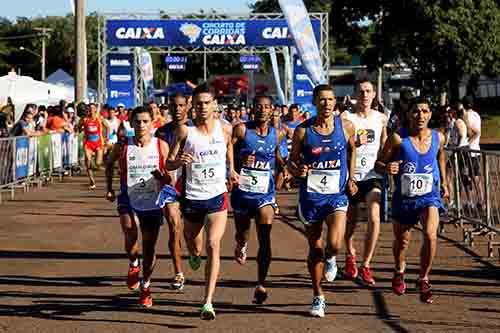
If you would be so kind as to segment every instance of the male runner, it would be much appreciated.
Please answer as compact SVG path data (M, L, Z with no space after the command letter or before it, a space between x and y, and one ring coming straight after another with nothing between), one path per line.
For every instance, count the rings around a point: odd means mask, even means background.
M257 286L254 293L254 303L261 304L267 299L267 292L264 285L271 261L271 240L270 235L276 207L274 178L273 171L277 161L282 167L284 163L279 154L279 143L282 135L269 123L272 111L272 98L268 96L256 96L255 101L255 120L237 125L234 129L232 142L234 147L238 147L235 155L239 157L236 162L239 173L239 185L234 188L231 197L231 203L234 214L236 230L236 239L235 258L238 263L244 264L246 260L247 246L251 224L251 219L255 218L259 248L257 256L258 270L258 277Z
M193 93L193 100L196 116L191 127L183 125L177 129L169 158L168 169L173 171L183 166L185 186L182 192L181 208L184 216L184 230L188 250L190 254L189 265L193 270L197 270L201 264L201 249L203 241L202 229L205 229L206 239L207 263L205 269L205 291L204 304L201 309L201 318L205 320L215 319L215 313L212 303L220 266L220 242L226 227L228 201L226 189L226 160L229 166L230 182L238 182L237 175L234 170L233 151L231 140L231 127L215 117L215 107L214 94L206 83L196 87Z
M355 169L355 138L354 128L351 122L338 116L334 116L336 101L333 88L327 85L317 85L313 91L313 103L317 109L317 116L310 119L298 126L294 134L292 150L289 161L289 172L296 177L305 178L300 186L298 214L300 219L304 224L309 245L308 267L312 278L313 288L313 299L310 314L315 317L324 317L325 305L325 300L321 285L322 274L335 277L337 269L336 256L340 250L344 236L348 203L347 193L354 195L357 190L356 184L352 176ZM324 251L322 238L324 221L327 227L327 245Z
M395 176L396 189L392 200L393 230L395 238L393 246L393 251L396 265L392 283L392 289L397 295L402 295L407 291L404 276L406 265L405 259L410 240L411 230L420 221L422 225L423 235L423 241L421 252L420 274L417 280L417 287L420 292L420 301L429 304L433 302L429 278L432 262L436 252L437 242L437 232L439 224L439 211L443 209L441 197L447 201L449 194L446 179L445 159L443 149L445 139L443 134L427 127L432 115L430 107L430 102L423 98L417 97L410 106L408 117L409 128L401 128L401 134L394 133L389 138L383 148L381 159L377 162L376 167L379 172L385 171L389 174Z
M106 168L107 191L106 198L112 202L116 198L113 189L114 162L119 161L120 169L120 192L117 206L121 225L125 240L125 249L130 261L127 284L131 290L135 290L141 286L139 304L145 307L151 307L153 303L151 294L150 281L156 262L155 247L160 227L163 222L162 211L156 206L156 201L160 187L154 175L163 173L165 169L166 159L168 155L168 145L163 141L153 137L151 133L153 114L143 107L137 107L132 112L130 118L135 130L135 137L129 137L125 143L115 145ZM143 267L143 280L139 283L140 266L137 223L139 223L142 235Z
M375 172L374 168L379 152L383 146L387 137L386 127L388 118L382 113L371 108L375 93L373 85L369 80L362 80L358 82L357 101L354 112L345 112L341 114L353 123L356 133L356 167L354 177L357 183L358 191L356 195L350 199L348 214L348 220L345 237L347 253L344 271L344 276L349 279L355 279L358 275L358 269L356 263L356 250L354 246L354 234L356 227L360 202L366 201L368 216L368 226L365 241L363 260L360 270L360 276L363 283L369 286L375 286L375 281L370 267L370 263L375 251L376 244L380 231L380 211L381 195L383 187L383 176Z
M92 158L95 153L96 156L96 166L97 170L101 170L103 162L103 151L106 145L107 139L103 134L104 128L107 134L111 131L106 121L99 116L97 109L97 105L93 103L89 103L88 112L86 117L80 119L80 121L77 127L79 131L84 131L84 143L85 163L90 184L88 189L94 190L96 186L92 168Z
M158 201L167 221L169 229L169 238L168 245L172 258L175 274L174 281L171 288L178 290L182 290L184 286L185 280L182 269L181 246L181 237L182 233L180 205L179 201L181 174L174 171L170 173L171 182L163 187L159 201ZM176 95L172 100L169 107L172 121L159 128L156 132L155 136L168 143L169 147L173 145L175 131L182 125L193 125L187 116L187 97L182 95ZM180 169L175 171L182 171Z
M118 143L118 132L121 122L117 115L116 109L112 107L108 107L108 113L109 117L106 121L110 129L109 133L108 134L108 151L111 151L114 144Z

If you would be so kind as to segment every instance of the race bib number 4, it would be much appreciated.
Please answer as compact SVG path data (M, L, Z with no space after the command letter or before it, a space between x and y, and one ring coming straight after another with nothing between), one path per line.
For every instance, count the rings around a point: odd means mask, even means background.
M197 163L193 163L191 167L192 173L192 180L195 184L204 186L205 185L211 185L215 184L224 183L226 178L226 166L224 162L215 161L213 162Z
M240 174L240 178L239 189L246 192L257 193L261 193L263 194L268 193L270 177L270 172L265 170L251 170L242 168Z
M401 175L401 188L403 196L412 197L424 195L429 193L432 191L433 183L433 174L408 174L406 173Z
M307 179L307 192L313 193L328 194L335 194L340 192L340 170L310 170Z

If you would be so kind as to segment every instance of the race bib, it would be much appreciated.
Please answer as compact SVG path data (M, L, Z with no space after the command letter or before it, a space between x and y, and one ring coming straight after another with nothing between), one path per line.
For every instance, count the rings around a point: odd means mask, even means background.
M377 158L377 154L365 153L361 154L356 154L356 159L355 176L357 181L361 181L374 167Z
M270 172L265 170L253 170L242 168L240 174L240 178L239 189L246 192L259 193L263 194L268 193L270 177Z
M340 192L340 185L339 187L340 179L340 170L310 170L307 179L307 192L313 193L328 194L335 194Z
M151 170L148 168L142 169L141 167L136 169L129 169L127 178L128 190L129 196L142 201L142 200L147 201L156 196L157 192L157 186L156 181L151 174Z
M226 175L226 167L225 162L217 161L212 162L198 163L192 163L191 168L191 178L194 183L201 186L225 183Z
M406 173L401 175L401 190L403 196L412 197L419 196L427 194L431 192L433 187L433 174L408 174Z

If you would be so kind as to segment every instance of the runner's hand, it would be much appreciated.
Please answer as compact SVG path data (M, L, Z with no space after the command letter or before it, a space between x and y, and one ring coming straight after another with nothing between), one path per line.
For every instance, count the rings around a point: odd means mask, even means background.
M169 173L158 169L153 170L151 173L158 182L162 185L169 184L171 180L170 177Z
M248 155L243 158L243 165L247 167L252 167L254 164L256 159L255 152L251 153L253 154Z
M386 165L386 169L387 173L391 175L395 175L399 173L400 166L403 161L399 160L401 161L391 162Z
M230 173L229 181L233 186L239 184L240 178L239 174L235 171L233 169Z
M353 179L349 178L347 184L347 190L349 194L351 197L355 195L358 191L358 187L356 183Z
M113 190L106 192L106 199L111 202L114 202L116 198L115 192Z
M449 201L449 196L450 198L449 192L448 185L446 184L441 184L441 195L444 201Z
M177 158L177 163L178 163L182 166L184 166L188 164L193 162L193 157L191 154L187 153L181 153Z
M299 173L299 177L301 177L303 178L307 176L309 169L308 165L304 164L301 164L298 169Z

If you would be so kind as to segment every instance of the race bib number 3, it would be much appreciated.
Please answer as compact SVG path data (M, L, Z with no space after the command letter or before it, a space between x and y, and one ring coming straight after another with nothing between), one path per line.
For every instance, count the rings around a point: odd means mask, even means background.
M340 192L340 170L310 170L307 179L307 192L313 193L328 194L335 194Z
M242 168L240 174L240 178L239 189L246 192L259 193L263 194L268 193L270 177L270 171L261 170L251 170Z
M197 163L193 163L191 167L192 173L192 179L193 183L200 185L211 185L215 184L224 183L226 178L226 166L224 162L214 161L216 162Z
M412 197L424 195L429 193L432 191L433 183L433 174L402 174L401 179L401 188L403 196Z
M129 173L127 181L128 183L128 191L129 195L136 197L148 197L157 193L157 185L155 180L152 176L149 170L146 170L146 172Z

